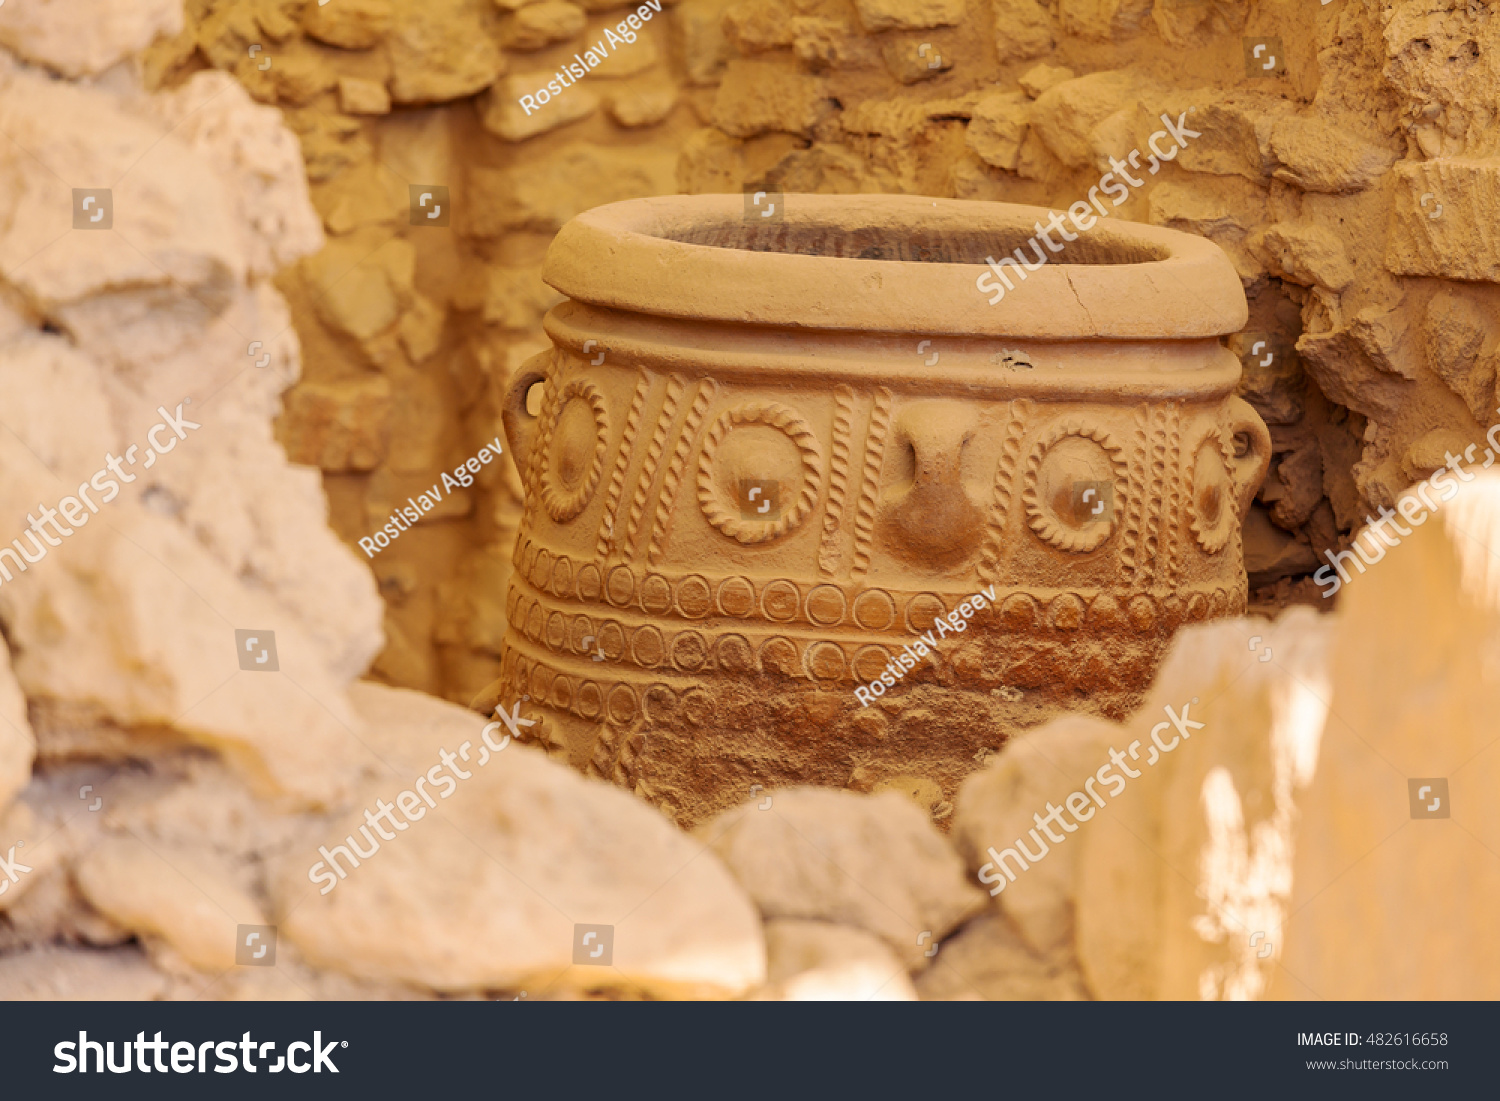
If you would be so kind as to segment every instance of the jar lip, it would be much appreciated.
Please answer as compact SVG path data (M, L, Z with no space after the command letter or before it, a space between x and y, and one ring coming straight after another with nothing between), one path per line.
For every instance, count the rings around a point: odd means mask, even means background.
M1071 242L1049 230L1055 249L1047 249L1034 230L1067 213L1034 206L901 195L827 195L794 193L778 197L786 206L775 221L757 222L748 198L739 194L680 195L622 201L585 211L563 226L548 251L542 278L559 292L584 303L663 317L793 328L1071 339L1202 339L1240 331L1249 317L1241 282L1228 257L1212 241L1186 233L1112 218L1101 219ZM1013 286L1006 290L985 260L1001 261L1002 254L1013 261L1000 265ZM1016 246L1035 270L1026 271L1013 259ZM1005 294L994 306L988 302L998 288Z

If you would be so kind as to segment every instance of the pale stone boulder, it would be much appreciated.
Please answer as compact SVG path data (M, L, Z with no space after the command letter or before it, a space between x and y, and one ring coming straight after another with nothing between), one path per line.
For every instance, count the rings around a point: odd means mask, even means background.
M1033 815L1047 815L1048 802L1060 806L1069 794L1080 789L1108 757L1109 742L1119 734L1116 725L1086 715L1068 715L1011 738L985 768L965 779L956 801L952 839L970 869L977 870L995 861L989 849L999 852L1015 847L1018 837L1034 852L1042 847L1027 836L1037 826ZM988 887L995 907L1008 915L1025 943L1036 953L1046 953L1072 944L1076 865L1080 845L1073 841L1077 834L1063 833L1064 842L1053 846L1041 860L1002 886L992 879Z
M175 0L131 0L130 4L107 0L14 0L0 6L0 44L30 62L47 67L69 78L98 74L148 47L160 35L176 35L183 28L183 5Z
M1331 708L1311 785L1300 796L1291 911L1270 997L1297 999L1493 1000L1500 996L1500 948L1494 935L1494 915L1500 911L1500 822L1494 812L1500 769L1494 717L1500 710L1500 580L1495 564L1500 545L1500 479L1494 472L1476 474L1437 515L1401 525L1412 533L1359 574L1352 565L1333 628Z
M481 0L427 0L399 5L387 42L392 69L390 88L393 101L401 105L443 102L469 96L489 86L505 69L505 58L491 36L491 24Z
M861 929L818 921L779 920L766 923L765 931L768 961L768 985L756 994L756 1000L805 1001L914 1001L918 998L904 965L880 939Z
M330 886L318 847L347 846L346 834L369 852L358 814L340 818L310 833L282 859L275 888L281 930L314 965L378 980L399 980L447 993L501 989L633 989L669 996L733 997L764 983L765 950L756 909L717 859L651 808L617 788L587 778L515 743L494 752L484 746L485 719L469 711L411 691L362 684L351 693L369 729L367 743L390 767L363 789L355 805L375 811L378 798L392 804L426 772L441 766L444 748L467 778L445 776L452 790L427 780L436 805L411 822L392 812L406 828L385 841L356 868L336 852L347 877ZM610 965L573 964L578 924L613 926ZM507 736L503 724L488 733L497 745Z
M28 718L25 697L12 671L9 647L0 638L0 816L15 795L23 789L29 780L35 749L35 737Z
M169 979L155 968L140 949L129 947L106 951L48 946L0 957L0 1001L148 1001L160 999L168 992Z
M256 901L204 851L158 843L150 845L130 835L103 840L76 865L74 875L78 888L90 904L118 924L142 936L162 938L182 958L197 968L214 974L236 966L237 926L267 924Z
M825 83L821 78L801 73L777 61L737 60L729 63L714 103L713 124L732 137L745 138L775 131L808 136L830 107Z
M1071 949L1042 954L1031 950L1005 916L992 910L972 920L945 941L927 967L916 976L915 985L921 1000L990 1001L1085 1001L1092 997L1083 981Z
M1137 771L1124 793L1079 827L1075 898L1076 952L1088 986L1098 998L1239 999L1261 997L1283 949L1281 926L1288 911L1297 793L1310 779L1329 706L1329 623L1308 608L1293 608L1274 623L1239 618L1190 628L1179 635L1143 707L1110 742L1131 766L1130 746L1139 741ZM1158 753L1152 730L1168 746L1181 734L1166 708L1198 724L1168 752Z
M777 792L722 814L694 831L719 854L768 919L805 918L856 926L881 937L910 968L923 965L927 947L984 906L984 895L965 880L961 861L918 807L894 791L872 796L815 788L796 788Z

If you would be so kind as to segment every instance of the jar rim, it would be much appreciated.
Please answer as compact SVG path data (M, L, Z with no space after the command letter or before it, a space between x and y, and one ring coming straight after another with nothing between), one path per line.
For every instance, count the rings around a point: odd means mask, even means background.
M670 318L793 328L1071 339L1202 339L1240 331L1249 317L1241 281L1224 251L1204 237L1140 223L1101 219L1070 242L1055 234L1046 249L1036 233L1067 213L1034 206L901 195L825 195L792 193L773 196L726 194L666 196L613 203L584 212L566 223L549 248L542 278L567 297L593 305ZM761 222L756 213L779 201L785 207ZM994 277L1003 269L1009 290Z

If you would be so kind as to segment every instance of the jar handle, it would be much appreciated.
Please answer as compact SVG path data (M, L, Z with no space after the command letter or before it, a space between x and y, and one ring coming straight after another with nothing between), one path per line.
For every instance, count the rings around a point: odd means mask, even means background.
M1244 400L1236 396L1229 400L1230 431L1238 449L1241 438L1248 440L1248 447L1243 455L1236 454L1231 461L1231 477L1235 487L1237 516L1242 521L1247 514L1255 493L1259 490L1268 470L1272 454L1272 443L1269 431L1259 414Z
M518 367L510 379L502 405L501 418L517 470L524 480L529 469L531 447L535 437L539 418L527 411L527 396L532 386L545 380L547 364L553 352L549 349L529 358Z

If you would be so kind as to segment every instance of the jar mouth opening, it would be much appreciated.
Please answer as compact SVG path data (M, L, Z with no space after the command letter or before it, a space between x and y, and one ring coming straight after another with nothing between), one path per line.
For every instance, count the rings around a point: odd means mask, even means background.
M1129 238L1100 226L1067 242L1058 231L1048 231L1055 249L1049 249L1037 233L1018 226L967 230L919 226L855 226L816 221L758 223L748 220L727 219L684 225L666 225L647 235L677 243L729 250L841 259L975 265L1018 259L1033 267L1044 260L1051 265L1130 265L1164 261L1172 257L1172 249L1161 244Z

